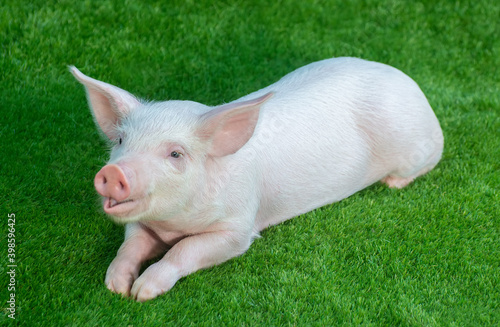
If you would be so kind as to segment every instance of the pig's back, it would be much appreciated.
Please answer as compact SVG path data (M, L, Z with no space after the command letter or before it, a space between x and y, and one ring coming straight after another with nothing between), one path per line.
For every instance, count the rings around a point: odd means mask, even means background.
M338 201L385 177L399 164L398 157L407 155L403 151L415 146L413 140L431 133L439 125L425 97L413 80L395 68L385 65L353 58L336 58L313 63L288 74L276 83L238 100L250 99L274 91L274 96L263 105L254 135L240 151L240 155L256 155L257 169L260 173L261 205L257 219L260 229L329 203Z

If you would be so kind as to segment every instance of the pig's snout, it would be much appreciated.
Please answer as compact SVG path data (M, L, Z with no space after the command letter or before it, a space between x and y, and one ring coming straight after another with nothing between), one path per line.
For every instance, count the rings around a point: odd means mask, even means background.
M96 189L99 194L103 196L114 200L119 203L127 199L130 195L131 191L129 182L122 169L117 165L111 164L103 167L96 175L94 180L94 184Z

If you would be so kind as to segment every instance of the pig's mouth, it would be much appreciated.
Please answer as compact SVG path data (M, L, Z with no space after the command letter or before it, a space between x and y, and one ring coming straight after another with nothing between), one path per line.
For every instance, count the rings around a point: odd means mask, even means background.
M106 197L108 198L104 198L104 204L103 206L106 213L111 215L121 217L125 216L131 212L135 207L136 206L136 202L132 199L125 200L120 202L110 197Z
M109 207L112 208L118 205L120 205L126 203L132 202L133 200L131 199L119 202L116 200L110 197L111 198L108 198L109 203Z

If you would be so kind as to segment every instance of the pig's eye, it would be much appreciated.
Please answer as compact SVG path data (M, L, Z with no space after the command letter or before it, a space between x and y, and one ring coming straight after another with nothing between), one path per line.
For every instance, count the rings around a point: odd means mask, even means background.
M174 152L171 152L170 156L174 158L180 158L182 154L176 151L172 151Z
M121 146L122 142L122 138L119 138L119 143Z

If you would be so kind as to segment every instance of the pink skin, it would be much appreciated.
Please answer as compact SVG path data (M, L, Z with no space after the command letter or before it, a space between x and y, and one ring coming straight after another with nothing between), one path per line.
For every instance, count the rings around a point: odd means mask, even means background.
M161 238L149 228L150 223L136 223L127 224L125 240L107 271L105 282L108 289L116 293L131 297L141 302L151 299L171 289L180 278L200 269L212 266L244 253L251 244L251 236L240 238L237 232L227 230L227 226L216 224L210 229L203 233L186 237L174 232L162 233ZM172 246L160 261L150 266L139 276L140 268L144 262L155 257L160 254L165 252L168 246ZM162 226L153 222L152 227L156 225Z
M102 135L111 141L124 138L113 147L110 161L95 177L95 188L103 198L104 211L117 223L126 223L125 240L107 271L105 283L111 291L131 297L139 301L146 301L170 290L180 278L198 270L212 266L244 253L261 230L326 204L338 201L380 180L392 187L401 188L434 167L440 159L443 147L443 136L438 122L427 100L414 81L399 71L385 65L349 58L337 58L314 63L296 70L274 84L235 101L213 108L190 101L142 102L126 91L114 86L91 78L71 67L71 72L85 87L92 114ZM139 275L141 265L161 254L162 258Z
M96 175L94 180L94 184L97 191L104 199L103 208L106 213L114 216L121 217L129 215L133 209L137 207L137 199L133 199L131 196L131 184L124 171L119 165L113 164L108 164L101 169Z

